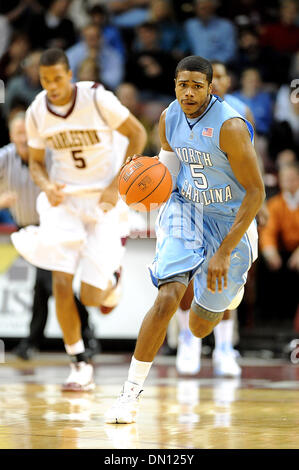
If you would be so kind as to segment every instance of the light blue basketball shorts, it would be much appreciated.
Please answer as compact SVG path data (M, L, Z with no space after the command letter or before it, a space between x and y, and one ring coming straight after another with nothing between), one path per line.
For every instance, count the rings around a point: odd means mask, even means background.
M186 202L177 192L173 192L170 198L161 210L156 222L156 230L157 238L155 258L149 268L153 284L158 288L159 281L163 281L183 273L189 273L189 282L194 279L194 301L201 307L212 312L222 312L228 308L232 302L241 291L247 279L247 273L253 262L257 257L257 243L258 239L256 223L254 220L248 230L232 253L230 266L228 274L228 287L220 292L211 293L207 288L207 273L210 260L229 231L234 221L234 217L218 214L203 214L202 205Z

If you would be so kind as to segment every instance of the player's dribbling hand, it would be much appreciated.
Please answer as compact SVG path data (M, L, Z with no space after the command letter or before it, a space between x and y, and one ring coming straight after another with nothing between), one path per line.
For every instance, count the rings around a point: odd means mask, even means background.
M52 206L56 206L63 202L63 201L65 197L65 193L62 191L65 186L65 184L57 183L49 183L49 185L45 188L45 192L49 202Z
M215 293L217 289L216 288L216 282L218 285L218 292L221 293L222 291L222 287L226 290L228 283L228 273L230 264L230 260L231 254L229 253L225 254L218 250L211 259L209 263L208 269L207 280L207 287L210 292Z

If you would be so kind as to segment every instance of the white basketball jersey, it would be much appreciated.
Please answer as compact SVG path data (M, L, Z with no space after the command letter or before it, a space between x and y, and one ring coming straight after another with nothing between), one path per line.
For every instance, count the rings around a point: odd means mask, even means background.
M112 92L105 90L103 86L92 82L79 82L75 84L73 101L64 115L56 113L48 101L46 90L39 93L26 112L26 125L29 147L41 149L48 147L52 149L52 162L50 176L50 180L66 184L65 192L74 193L100 190L108 186L118 171L123 160L127 139L122 140L122 145L115 146L115 130L129 117L129 110L123 106Z

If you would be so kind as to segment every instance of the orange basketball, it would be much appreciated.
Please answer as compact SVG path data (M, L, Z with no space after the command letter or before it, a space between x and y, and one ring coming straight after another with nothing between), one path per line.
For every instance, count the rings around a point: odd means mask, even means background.
M166 166L157 159L143 156L127 163L122 170L119 177L119 192L124 202L133 209L140 212L147 212L156 209L166 202L170 195L172 190L172 178Z

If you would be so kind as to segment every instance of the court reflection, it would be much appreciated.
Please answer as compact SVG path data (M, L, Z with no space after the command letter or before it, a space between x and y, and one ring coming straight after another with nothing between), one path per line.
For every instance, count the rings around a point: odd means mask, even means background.
M214 427L219 428L228 428L231 424L231 411L230 407L232 403L236 400L236 392L241 382L240 378L230 379L216 379L213 389L213 393L214 409L215 413L214 418Z
M105 384L98 385L94 393L62 393L59 386L55 384L19 383L0 383L0 449L7 449L182 449L261 449L265 448L294 449L299 447L299 407L298 388L287 389L291 384L294 388L297 383L285 382L253 381L241 379L201 378L178 378L174 372L166 377L154 376L143 392L137 424L119 425L104 425L104 414L119 392L119 384L111 385L109 376ZM48 369L44 377L48 377Z
M139 439L138 426L135 422L131 424L105 424L104 427L107 436L115 449L137 449L141 448Z
M193 428L192 424L200 422L200 417L199 413L196 413L195 410L196 405L199 404L200 398L200 390L199 386L198 381L188 380L179 380L177 387L177 400L180 405L178 419L179 423L189 424L190 430Z

